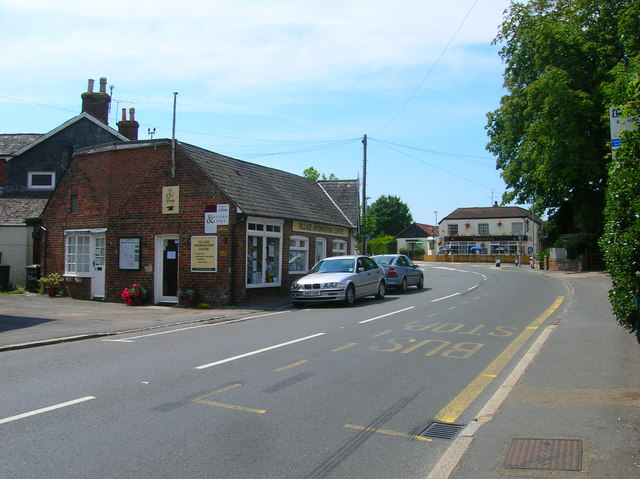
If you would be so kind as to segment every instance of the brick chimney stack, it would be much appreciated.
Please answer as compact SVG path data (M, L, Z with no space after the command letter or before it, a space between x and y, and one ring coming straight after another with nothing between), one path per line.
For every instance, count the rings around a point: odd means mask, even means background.
M108 121L109 105L111 100L110 96L106 92L107 79L103 77L100 80L100 92L93 92L94 84L94 79L88 79L88 90L81 95L82 101L82 112L89 114L98 120L108 125Z
M133 141L138 140L138 136L139 124L135 119L135 109L130 107L129 112L129 120L126 119L126 110L124 107L122 110L122 121L117 123L119 133Z

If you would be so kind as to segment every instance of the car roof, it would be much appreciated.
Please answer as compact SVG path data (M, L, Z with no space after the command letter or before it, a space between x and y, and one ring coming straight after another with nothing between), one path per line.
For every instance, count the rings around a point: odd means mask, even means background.
M323 258L323 260L328 260L347 259L355 259L363 256L361 255L344 255L340 256L332 256Z

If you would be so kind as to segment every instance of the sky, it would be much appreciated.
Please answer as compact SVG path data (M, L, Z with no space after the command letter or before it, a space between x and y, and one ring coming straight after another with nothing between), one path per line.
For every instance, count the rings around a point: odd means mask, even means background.
M135 108L135 118L140 124L139 139L154 138L171 138L175 106L175 139L239 159L302 175L309 166L327 176L332 174L341 179L363 179L364 153L363 139L366 134L366 192L368 205L384 195L396 196L409 206L414 222L433 224L458 208L488 206L501 199L505 186L493 156L487 151L486 114L499 108L503 90L504 65L498 55L499 45L491 45L511 0L230 0L132 1L88 2L84 0L0 0L0 133L47 133L81 112L81 93L87 90L88 80L105 77L112 97L109 125L115 128L123 109Z

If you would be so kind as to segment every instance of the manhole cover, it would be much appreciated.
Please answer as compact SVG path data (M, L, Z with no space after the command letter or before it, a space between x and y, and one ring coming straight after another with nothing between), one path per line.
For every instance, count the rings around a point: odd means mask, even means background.
M505 468L514 469L530 469L547 470L570 471L581 471L582 441L578 439L537 439L517 438L512 440L505 462Z
M427 426L418 436L433 438L446 439L451 439L455 437L458 433L465 425L459 424L448 423L437 421L431 421Z

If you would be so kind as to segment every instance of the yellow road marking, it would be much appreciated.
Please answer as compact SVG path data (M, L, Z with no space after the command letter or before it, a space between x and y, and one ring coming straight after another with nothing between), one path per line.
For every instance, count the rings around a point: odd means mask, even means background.
M230 409L261 414L265 413L266 410L250 408L222 403L213 401L205 400L207 398L239 387L243 385L240 383L236 383L231 385L220 388L204 395L199 396L190 400L190 402L198 403Z
M457 308L456 307L456 306L451 306L446 309L449 311Z
M548 308L517 336L484 370L461 392L435 416L436 420L452 423L455 422L465 409L475 400L506 365L543 322L562 304L565 296L559 296L549 308Z
M383 336L392 332L394 330L387 330L382 332L381 332L372 336L375 338L377 338Z
M349 343L347 344L332 350L330 351L333 352L338 352L340 351L356 345L359 344L354 342L355 343Z
M309 361L305 360L300 360L300 361L289 364L279 368L272 370L275 372L280 372L288 369L293 368L306 363Z
M432 313L428 315L427 314L427 318L431 318L439 315L441 313Z
M431 442L432 439L424 437L402 433L400 432L383 429L346 424L344 427L363 431L372 432L400 437L416 440L423 441Z

